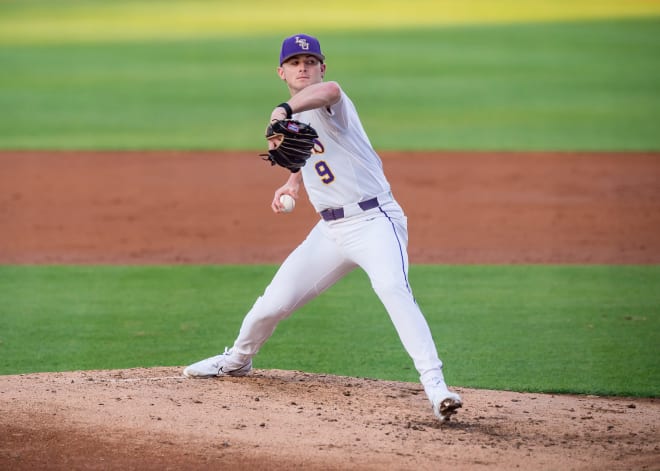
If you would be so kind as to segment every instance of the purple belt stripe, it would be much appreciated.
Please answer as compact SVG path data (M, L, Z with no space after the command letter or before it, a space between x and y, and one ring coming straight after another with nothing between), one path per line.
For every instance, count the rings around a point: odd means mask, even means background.
M324 210L320 212L321 217L326 221L330 221L340 219L344 217L344 208L330 208ZM358 204L360 208L364 211L375 208L379 206L378 200L375 196L374 198L360 202Z

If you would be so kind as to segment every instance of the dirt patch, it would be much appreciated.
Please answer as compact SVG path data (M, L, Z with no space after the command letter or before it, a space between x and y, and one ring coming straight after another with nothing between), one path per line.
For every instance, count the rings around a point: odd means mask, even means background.
M275 215L269 208L274 189L286 181L286 171L261 162L256 153L114 152L96 153L0 152L0 263L221 263L280 262L306 235L318 218L304 196L291 215ZM383 153L383 162L395 194L409 216L411 263L609 263L660 264L660 154L572 154L424 153L404 154Z
M420 385L274 370L255 370L250 377L186 381L178 368L141 369L0 376L0 469L310 469L578 469L659 469L660 459L660 409L657 400L515 393L457 388L466 405L450 423L441 425L434 418ZM317 219L309 203L300 203L291 215L275 215L268 209L273 190L286 179L286 173L259 161L255 153L123 152L0 152L0 263L279 263L303 238ZM384 164L396 195L409 217L411 262L416 263L660 263L660 154L559 154L419 153L403 155L383 153Z
M515 393L458 388L466 404L454 421L443 425L435 420L421 387L417 384L309 374L291 371L257 370L246 378L192 380L181 377L180 369L157 368L114 371L96 371L0 377L3 434L0 439L0 465L5 469L375 469L658 469L660 406L654 399L607 398Z

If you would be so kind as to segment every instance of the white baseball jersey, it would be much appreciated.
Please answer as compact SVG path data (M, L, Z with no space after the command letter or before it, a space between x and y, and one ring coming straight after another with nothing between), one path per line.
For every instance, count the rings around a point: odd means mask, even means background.
M317 212L330 208L337 208L369 199L390 191L390 186L384 174L381 160L373 148L363 128L353 103L342 90L340 100L329 109L324 107L295 114L294 118L302 122L308 123L315 128L319 136L319 142L315 147L315 151L302 170L304 184L310 200Z

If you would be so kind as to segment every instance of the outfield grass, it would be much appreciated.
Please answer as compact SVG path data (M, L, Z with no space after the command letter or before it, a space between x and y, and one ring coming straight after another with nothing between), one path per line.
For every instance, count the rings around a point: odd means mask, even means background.
M459 0L364 0L357 2L350 0L331 0L321 3L296 4L295 15L287 8L272 8L272 3L266 0L244 0L237 2L222 0L127 0L57 0L1 0L0 5L0 44L84 42L116 42L142 40L169 40L186 38L233 37L245 38L271 34L286 36L303 25L310 25L318 32L345 31L372 31L386 29L403 29L474 24L493 24L643 17L660 15L660 3L646 0L549 0Z
M560 266L417 266L411 267L411 280L418 300L432 328L450 382L459 386L533 391L652 396L660 395L660 292L660 267ZM0 266L0 374L87 369L107 369L162 365L183 365L216 353L232 343L244 315L276 271L274 266L77 267L59 266L23 267ZM355 272L281 324L255 360L256 368L278 368L415 382L418 378L386 314L361 271Z
M660 138L656 123L660 122L660 61L654 60L660 47L660 17L639 19L555 23L497 24L338 32L326 31L320 36L328 59L328 79L338 80L354 100L376 149L432 150L453 149L482 150L659 150ZM0 48L0 94L0 149L261 149L264 122L273 105L287 98L287 90L275 74L281 35L247 37L193 38L154 41L7 43Z

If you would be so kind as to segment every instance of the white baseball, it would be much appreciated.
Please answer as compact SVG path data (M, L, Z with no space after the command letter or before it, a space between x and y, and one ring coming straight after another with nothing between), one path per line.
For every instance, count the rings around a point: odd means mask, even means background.
M295 201L291 196L287 194L284 194L280 196L280 202L283 206L285 208L281 211L287 213L288 213L292 212L295 207Z

